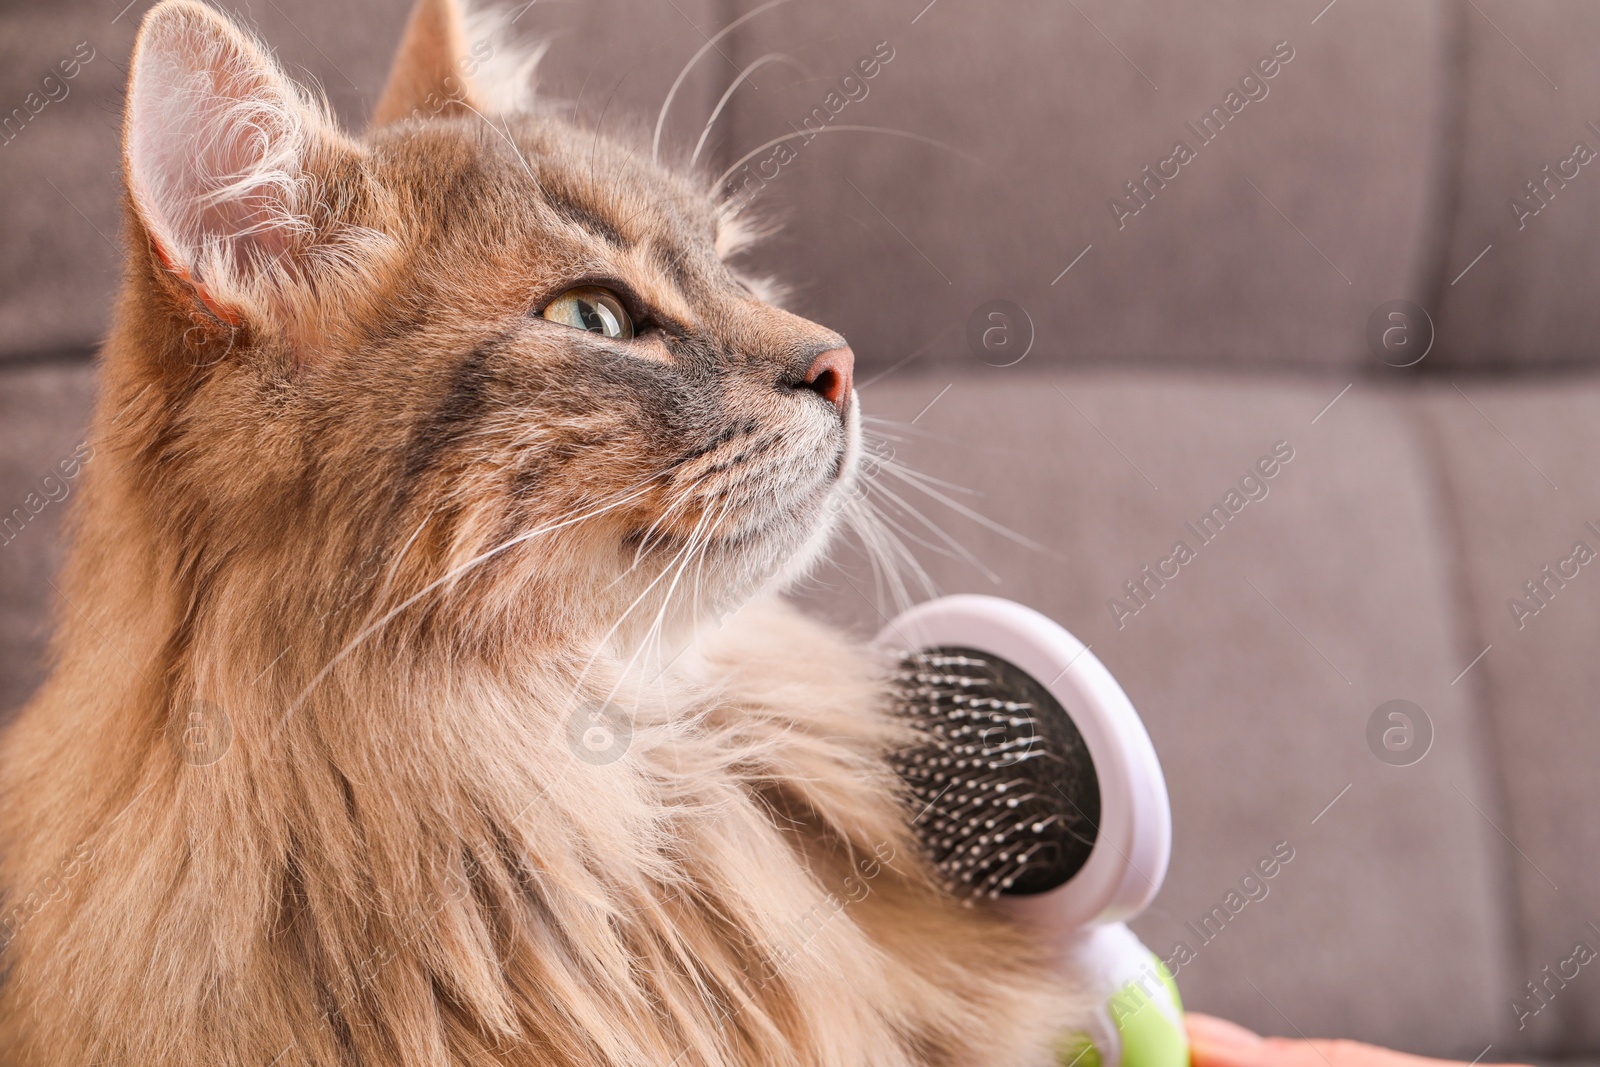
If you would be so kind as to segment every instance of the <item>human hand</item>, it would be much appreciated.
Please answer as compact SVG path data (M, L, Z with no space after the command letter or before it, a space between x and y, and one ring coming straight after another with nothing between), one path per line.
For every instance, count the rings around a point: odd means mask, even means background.
M1264 1038L1232 1022L1197 1013L1186 1013L1185 1017L1191 1046L1191 1067L1463 1067L1452 1062L1400 1053L1348 1040L1294 1040L1279 1038Z

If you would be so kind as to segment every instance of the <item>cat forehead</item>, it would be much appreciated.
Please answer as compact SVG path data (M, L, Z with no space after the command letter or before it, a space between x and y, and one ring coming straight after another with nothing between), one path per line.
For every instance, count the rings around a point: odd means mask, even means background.
M534 113L515 116L464 116L405 121L377 130L368 138L379 183L393 186L413 217L400 225L424 227L450 253L505 255L505 266L551 285L588 278L621 280L656 311L680 323L700 320L695 306L737 284L718 255L719 214L712 199L694 183L649 162L649 154L553 115ZM477 269L478 263L453 260L463 270Z
M440 212L482 218L493 212L516 216L522 224L576 226L595 237L621 246L667 241L714 257L720 217L710 196L691 182L648 162L627 146L552 116L536 115L472 117L400 123L375 131L370 142L391 173Z

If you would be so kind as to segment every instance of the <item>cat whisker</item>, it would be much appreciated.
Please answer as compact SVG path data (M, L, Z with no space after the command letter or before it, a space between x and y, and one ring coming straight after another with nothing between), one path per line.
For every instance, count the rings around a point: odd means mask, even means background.
M999 576L989 568L974 554L901 496L879 483L874 483L870 489L879 493L903 511L921 522L931 533L942 541L962 559L978 570L994 584L1000 584Z
M636 566L650 546L652 537L663 525L673 517L674 513L695 499L695 495L703 481L703 477L697 477L680 492L645 531L635 555L634 567Z
M436 510L427 515L397 553L386 574L383 582L373 599L375 605L383 602L386 598L398 573L401 564L412 546L436 513Z
M669 573L675 571L673 579L662 599L662 604L645 635L638 643L632 654L617 672L615 681L601 702L608 706L653 640L659 657L659 633L677 583L694 551L700 544L700 536L712 512L704 512L681 550L664 566L662 570L619 616L605 634L596 642L594 650L573 683L573 701L577 700L584 680L613 637L636 608ZM728 509L725 504L722 514Z
M616 495L606 504L580 513L549 522L517 535L459 565L410 596L373 622L362 628L307 684L291 703L269 737L269 743L303 704L313 690L332 673L334 669L358 647L408 608L426 596L508 550L542 535L606 513L643 495L651 482L661 474L655 474Z
M878 460L879 465L886 469L891 469L898 476L912 480L921 485L932 485L949 492L971 497L980 497L984 495L980 490L950 482L925 473L900 462L895 456L892 450L888 450Z
M507 143L534 185L535 189L543 193L542 185L534 174L527 160L511 135L509 129L509 123L502 117L502 126L497 126L485 115L464 100L460 100L461 105L476 115L492 130L501 136Z
M598 181L598 176L596 172L596 160L599 147L602 137L604 119L618 91L633 71L630 67L613 86L596 120L589 158L589 169L591 181ZM635 149L629 148L629 158L631 159Z
M717 46L718 42L741 25L760 14L790 0L769 0L730 23L707 40L692 56L674 80L660 109L652 141L652 162L659 163L659 148L666 117L675 97L687 75L706 53Z
M930 598L938 593L920 563L888 526L880 510L870 499L876 466L891 453L882 439L863 433L863 449L866 459L859 477L863 492L850 498L843 515L847 528L858 540L872 569L875 607L882 614L884 607L902 611L912 605L912 599L904 575L909 572Z
M691 540L691 551L679 568L664 597L662 607L658 615L656 624L658 628L665 615L679 583L691 563L697 566L697 583L700 569L725 520L732 509L732 500L725 500L710 523L698 537ZM698 586L694 592L698 600Z
M977 523L1029 549L1053 555L1048 548L992 520L948 494L981 495L975 491L923 474L894 459L889 443L903 433L916 431L914 427L865 416L862 422L872 424L874 433L866 436L866 468L872 475L862 477L866 493L845 513L874 570L874 583L881 601L884 580L897 604L905 594L905 583L899 572L902 565L911 569L914 577L931 595L935 595L932 582L900 536L941 555L965 561L997 584L1000 578L976 556L903 496L883 483L881 473L925 495ZM922 526L940 543L933 543L900 523L891 512L874 504L871 497L875 494Z
M904 575L908 572L926 598L937 596L937 588L917 558L888 527L878 509L868 499L856 500L847 515L853 532L860 541L873 570L874 588L880 611L886 606L897 612L909 608L914 602ZM885 604L884 591L886 585L893 604Z
M703 541L695 563L696 571L693 584L694 608L693 618L700 618L699 598L704 565L709 554L707 550L714 542L728 513L731 509L731 503L726 501ZM666 671L689 649L690 643L685 643L684 647L657 671L656 680L664 685ZM659 647L657 653L659 659Z
M690 617L697 619L701 618L700 596L703 583L704 564L709 554L708 550L720 531L724 519L730 508L730 503L725 500L722 508L707 535L706 540L695 562L695 574L691 584L693 591L693 609Z
M768 53L755 60L744 68L720 98L707 121L697 142L689 162L691 169L697 162L700 154L717 120L736 89L758 69L773 62L784 62L806 75L810 76L812 72L786 53Z
M646 644L654 644L654 659L660 660L661 652L660 642L665 619L679 582L690 564L699 556L703 559L703 552L713 541L717 530L730 509L730 505L726 502L702 537L691 540L691 551L682 558L671 583L663 596L661 605L641 646L641 652ZM668 663L657 672L658 679L664 675Z
M710 514L707 510L703 515L681 549L663 567L661 571L634 599L595 643L594 650L572 683L573 695L575 701L580 689L589 672L606 649L609 643L633 612L680 561L684 559L695 545L699 533ZM617 683L607 695L606 700L610 699L633 664L631 657L628 663L619 674ZM642 640L634 656L638 655L644 644Z
M892 460L885 460L882 464L883 472L915 488L967 518L1002 536L1028 549L1048 554L1050 550L1037 542L991 519L930 487L928 483L941 484L935 480L919 474Z
M875 509L875 518L890 530L910 541L939 555L952 559L962 559L959 555L946 547L932 542L901 523L885 511ZM872 491L883 492L877 487L872 487Z
M632 562L625 570L605 586L605 591L609 591L624 582L643 562L653 542L665 540L665 535L659 539L653 538L656 531L672 517L673 513L695 498L695 490L699 487L701 479L697 479L684 488L662 511L640 536L639 543Z
M882 544L882 533L865 513L851 513L846 516L850 534L855 537L871 569L874 595L872 601L875 610L884 617L895 610L903 596L907 596L899 566L888 548ZM886 599L885 590L887 585L889 594Z

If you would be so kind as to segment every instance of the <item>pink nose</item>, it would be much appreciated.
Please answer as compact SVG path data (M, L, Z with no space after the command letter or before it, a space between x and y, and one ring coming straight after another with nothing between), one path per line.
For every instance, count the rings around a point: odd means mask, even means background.
M822 353L814 360L803 379L803 386L814 391L834 407L843 416L848 409L853 385L853 351L848 347L842 347Z

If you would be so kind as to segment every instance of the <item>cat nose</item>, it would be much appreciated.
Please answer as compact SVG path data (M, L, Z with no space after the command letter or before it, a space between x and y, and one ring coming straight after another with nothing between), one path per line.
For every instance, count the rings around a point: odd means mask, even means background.
M835 408L843 416L847 411L852 393L854 355L848 346L829 350L816 357L802 379L801 386L814 391Z

